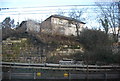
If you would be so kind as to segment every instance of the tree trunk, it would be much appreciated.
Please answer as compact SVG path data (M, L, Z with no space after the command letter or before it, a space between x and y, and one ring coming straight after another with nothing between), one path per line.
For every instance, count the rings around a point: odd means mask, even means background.
M78 23L74 24L76 25L76 29L77 37L79 37L79 28Z

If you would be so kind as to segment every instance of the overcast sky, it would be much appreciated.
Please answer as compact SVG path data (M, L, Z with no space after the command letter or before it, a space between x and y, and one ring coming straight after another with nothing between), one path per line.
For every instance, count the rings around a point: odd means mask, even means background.
M95 19L94 19L96 15L96 13L93 13L92 7L90 6L76 6L78 7L70 6L64 6L67 5L94 5L94 2L109 1L113 1L111 0L0 0L0 8L10 8L6 10L1 10L0 13L1 18L0 21L1 22L7 17L12 17L10 18L15 19L15 23L18 22L20 22L24 20L31 19L39 21L46 19L48 17L53 14L57 14L55 13L61 11L67 12L69 9L73 8L84 9L82 8L86 9L85 8L88 10L83 10L85 13L83 15L84 18L87 18L85 19L89 21L84 21L86 22L88 26L98 25L98 23L95 23ZM92 19L93 21L90 20L90 17L93 16L94 14L94 17ZM113 0L116 1L118 0Z
M26 7L30 6L28 7L32 6L30 7L37 6L47 6L60 5L76 5L83 4L87 4L94 1L95 0L85 0L87 1L83 0L0 0L0 7Z
M0 0L0 7L21 7L36 6L46 6L61 5L76 5L85 4L89 4L90 3L91 5L91 2L103 2L116 1L120 1L118 0Z

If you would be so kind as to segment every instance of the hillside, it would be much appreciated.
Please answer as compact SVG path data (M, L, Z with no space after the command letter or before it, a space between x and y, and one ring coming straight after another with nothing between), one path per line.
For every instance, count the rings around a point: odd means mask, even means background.
M33 32L23 31L21 29L11 30L12 29L8 30L13 32L12 33L6 34L4 34L5 31L3 31L4 37L3 42L4 42L3 45L4 49L3 47L3 60L6 61L18 61L19 63L20 59L24 59L20 62L29 62L27 61L36 62L57 62L61 59L64 58L68 57L66 58L71 58L71 55L66 53L69 53L68 52L68 50L72 50L73 51L72 49L74 49L78 46L80 46L80 44L75 40L76 38L71 36L67 37L69 36L53 35L51 35L42 33L38 32L40 33ZM60 55L62 56L59 59L55 60L53 60L53 56L55 58L59 56ZM14 41L22 41L20 42L12 42ZM65 53L61 53L61 51L64 51ZM25 39L25 41L22 40ZM11 43L11 45L8 44ZM74 51L73 54L75 53ZM59 48L59 52L58 50ZM5 59L6 58L8 59Z

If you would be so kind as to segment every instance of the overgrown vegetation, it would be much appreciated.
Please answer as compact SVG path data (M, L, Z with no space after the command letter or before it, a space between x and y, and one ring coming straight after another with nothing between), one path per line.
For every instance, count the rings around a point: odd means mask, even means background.
M12 40L19 40L22 42L18 43L11 43L11 45L8 44L4 45L3 46L3 61L18 61L18 58L21 59L20 57L24 57L28 58L33 57L39 57L35 59L39 59L42 57L45 57L51 53L55 51L59 48L59 50L64 49L64 50L69 49L78 49L80 50L82 46L83 52L78 52L73 55L73 54L68 56L66 55L61 55L57 54L47 58L47 62L51 62L56 63L56 59L57 61L60 59L65 58L63 57L71 58L76 60L80 60L87 64L120 64L120 49L117 53L113 53L113 49L112 46L113 42L106 30L106 33L100 30L89 29L85 29L81 32L79 36L75 37L74 36L70 36L54 35L46 34L39 32L40 33L26 31L26 28L20 28L14 29L14 30L9 27L6 27L5 24L2 28L3 32L2 31L3 36L3 40L6 41L7 38L11 38L11 42L13 37L14 39ZM26 41L22 41L21 38L25 38L27 39ZM64 47L64 45L66 45L69 47ZM5 59L6 57L10 59ZM39 60L37 61L34 62L39 62ZM10 40L9 42L6 43L10 43ZM9 26L11 26L10 24ZM8 19L9 21L9 18ZM32 62L32 59L31 60Z
M98 64L96 63L101 64L112 64L116 63L119 64L120 62L120 60L115 57L119 57L120 59L120 54L118 53L119 54L114 54L111 47L112 45L111 40L109 40L109 36L105 33L99 30L97 30L85 29L81 34L79 38L79 44L80 42L83 46L85 50L85 52L83 53L79 53L75 54L76 59L84 59L85 62L91 64Z

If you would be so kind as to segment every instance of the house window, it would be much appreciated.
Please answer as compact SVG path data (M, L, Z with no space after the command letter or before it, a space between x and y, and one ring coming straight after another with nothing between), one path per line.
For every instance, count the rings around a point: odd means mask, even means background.
M68 27L72 27L72 25L70 24L68 24Z
M59 19L59 24L63 24L63 23L62 19Z

